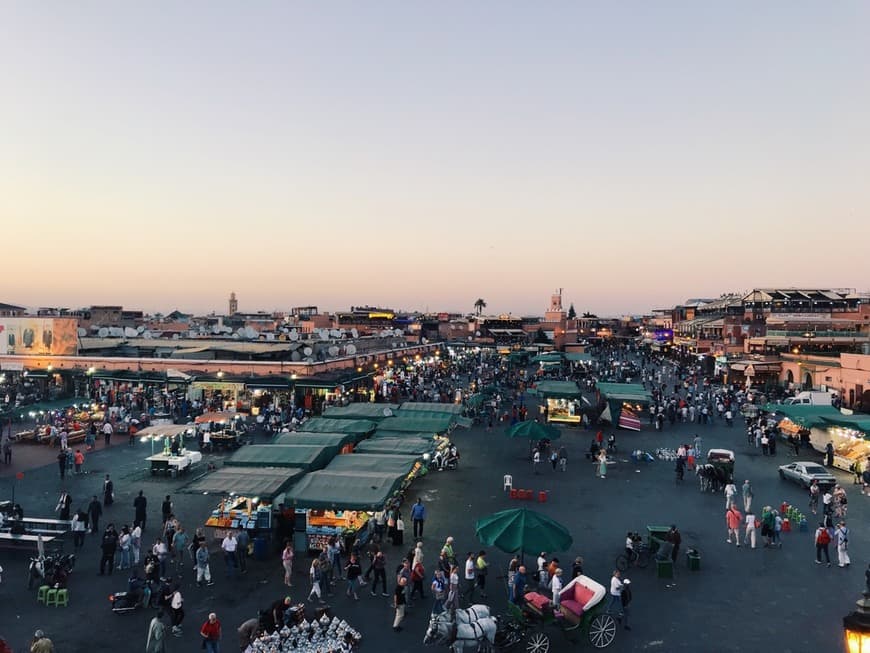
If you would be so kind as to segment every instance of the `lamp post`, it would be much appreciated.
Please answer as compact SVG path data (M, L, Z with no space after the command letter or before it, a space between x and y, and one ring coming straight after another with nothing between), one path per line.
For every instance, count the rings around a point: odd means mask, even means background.
M847 653L870 653L870 590L870 586L863 593L863 597L856 602L856 610L843 618L843 626Z

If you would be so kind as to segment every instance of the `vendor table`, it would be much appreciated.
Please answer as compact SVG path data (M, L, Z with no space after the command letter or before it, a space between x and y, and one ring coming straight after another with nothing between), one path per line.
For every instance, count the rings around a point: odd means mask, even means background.
M181 473L187 470L194 464L199 463L202 459L202 454L197 451L183 451L180 455L176 456L163 453L148 457L146 460L150 462L152 475L160 473L169 473L172 469L177 473Z

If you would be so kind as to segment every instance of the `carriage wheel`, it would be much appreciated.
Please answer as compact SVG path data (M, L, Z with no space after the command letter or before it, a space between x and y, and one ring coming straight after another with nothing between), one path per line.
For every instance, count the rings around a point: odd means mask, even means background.
M527 653L548 653L550 646L550 641L548 636L544 633L540 631L535 631L530 634L527 640L525 649Z
M610 614L602 613L595 616L590 623L589 628L589 639L592 645L596 648L604 648L610 645L615 638L616 630L616 622Z

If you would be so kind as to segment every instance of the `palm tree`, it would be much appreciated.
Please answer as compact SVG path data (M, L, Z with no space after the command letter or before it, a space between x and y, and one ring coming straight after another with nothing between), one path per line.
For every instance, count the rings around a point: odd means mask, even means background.
M475 301L474 306L477 314L479 317L482 313L482 311L487 305L484 299L479 298Z

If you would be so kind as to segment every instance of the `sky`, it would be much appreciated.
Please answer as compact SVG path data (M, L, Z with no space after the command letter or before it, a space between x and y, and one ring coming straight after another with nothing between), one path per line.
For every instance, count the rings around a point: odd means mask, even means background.
M563 287L564 304L602 315L640 313L696 297L775 286L870 288L870 2L529 2L446 0L442 2L225 2L220 0L134 3L6 0L0 9L0 301L30 306L117 304L148 311L225 311L230 291L236 291L242 312L310 305L333 311L367 303L407 310L473 311L475 299L485 299L488 313L542 314L552 292Z

